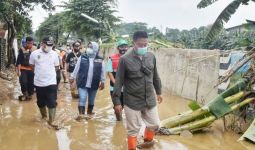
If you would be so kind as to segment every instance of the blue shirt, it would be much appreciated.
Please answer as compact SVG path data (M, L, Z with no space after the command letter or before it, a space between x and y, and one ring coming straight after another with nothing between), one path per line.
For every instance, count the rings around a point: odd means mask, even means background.
M113 72L112 61L113 60L109 59L108 60L106 67L106 72L108 73L112 73ZM114 89L114 87L110 85L110 91L113 91Z

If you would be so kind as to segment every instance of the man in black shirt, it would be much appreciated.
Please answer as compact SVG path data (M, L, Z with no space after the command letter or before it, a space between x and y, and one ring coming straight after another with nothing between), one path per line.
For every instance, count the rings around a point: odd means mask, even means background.
M79 57L80 57L81 54L80 49L80 43L78 42L74 42L72 46L73 46L73 51L69 54L68 54L66 59L66 63L65 68L66 66L66 72L68 73L68 77L69 79L72 72L73 72L76 65ZM73 98L78 98L78 94L77 89L73 89L71 86L71 94Z
M32 97L34 90L34 83L33 85L34 79L34 75L33 70L30 64L29 63L29 59L32 51L33 43L33 39L32 37L28 37L22 42L24 42L22 46L19 51L16 63L17 70L17 74L19 77L20 84L22 93L24 95L19 96L19 100L30 100Z

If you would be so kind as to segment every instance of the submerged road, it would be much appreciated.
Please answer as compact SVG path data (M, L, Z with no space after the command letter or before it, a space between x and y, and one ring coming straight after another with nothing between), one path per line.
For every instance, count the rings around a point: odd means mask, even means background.
M125 118L123 122L116 122L108 89L98 92L96 99L95 110L96 114L93 119L87 121L77 122L74 118L78 115L77 105L78 101L71 98L68 84L61 83L58 95L58 103L56 121L65 128L57 131L50 129L46 122L42 120L36 105L36 99L35 95L31 101L21 102L17 100L20 93L18 82L11 82L0 80L0 150L84 150L127 150L126 141ZM224 130L222 121L217 121L209 131L197 133L193 135L185 133L180 136L156 136L156 145L151 149L160 150L242 150L255 150L255 145L245 142L237 142L237 139L241 136L232 132ZM159 105L159 113L161 120L166 118L187 110L187 101L182 98L165 94L163 103Z

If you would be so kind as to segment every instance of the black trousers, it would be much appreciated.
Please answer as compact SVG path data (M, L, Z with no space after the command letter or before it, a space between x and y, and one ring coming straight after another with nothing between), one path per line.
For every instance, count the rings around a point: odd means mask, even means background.
M21 88L22 93L25 94L27 91L28 95L32 95L34 91L34 83L33 85L34 79L34 74L32 70L21 70L21 74L19 78L19 80Z
M49 108L55 108L57 105L57 101L56 103L57 97L57 85L49 85L51 86L41 87L36 86L36 90L37 102L38 107L41 108L47 106Z

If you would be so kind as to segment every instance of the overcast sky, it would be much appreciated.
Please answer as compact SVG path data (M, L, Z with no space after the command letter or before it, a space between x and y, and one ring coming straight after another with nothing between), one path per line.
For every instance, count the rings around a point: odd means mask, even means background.
M117 10L119 11L116 15L120 16L124 22L145 22L151 27L155 26L163 31L167 27L171 28L186 29L190 29L196 27L205 26L213 23L222 10L233 0L220 0L212 5L206 8L202 9L197 9L197 5L199 2L199 0L119 0ZM250 5L246 6L241 6L225 26L226 27L236 26L240 24L245 23L245 19L255 20L255 3L250 1ZM40 24L49 14L38 6L34 11L30 13L33 21L33 30L36 30ZM61 4L63 0L53 0L55 5ZM61 9L57 9L57 12L62 11Z

